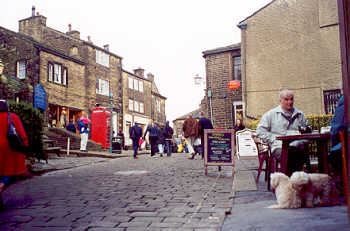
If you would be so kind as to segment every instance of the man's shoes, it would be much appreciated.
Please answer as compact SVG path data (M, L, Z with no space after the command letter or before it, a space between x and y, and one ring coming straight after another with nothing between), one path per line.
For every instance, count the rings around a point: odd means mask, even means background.
M197 153L192 153L192 156L187 159L194 159L194 158L196 154Z
M160 157L163 157L163 154L160 154Z
M136 156L132 157L135 159L138 159L138 157Z

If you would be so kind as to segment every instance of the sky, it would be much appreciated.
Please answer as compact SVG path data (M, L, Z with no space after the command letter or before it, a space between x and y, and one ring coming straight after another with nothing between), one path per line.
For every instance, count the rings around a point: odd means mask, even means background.
M89 35L93 43L98 46L109 44L109 51L122 57L123 69L132 72L137 68L145 68L145 74L152 73L155 77L155 82L161 95L167 97L166 104L166 119L171 121L198 108L201 100L204 96L205 85L195 85L194 78L197 74L205 78L205 62L202 52L220 47L226 46L240 42L241 38L240 30L236 25L243 20L270 2L271 0L153 0L101 0L97 1L85 0L62 0L58 1L40 0L1 0L0 26L18 32L18 21L31 16L31 9L33 5L39 13L47 18L47 26L62 32L68 31L68 24L72 24L72 30L79 30L81 39L86 40Z

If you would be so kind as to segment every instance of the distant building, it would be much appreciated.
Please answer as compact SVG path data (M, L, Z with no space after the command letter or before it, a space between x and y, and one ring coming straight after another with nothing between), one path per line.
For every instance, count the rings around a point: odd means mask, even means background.
M239 23L238 27L241 29L243 102L245 116L259 118L263 113L279 104L279 91L283 89L291 89L295 95L295 106L307 114L333 113L338 98L340 94L339 83L341 79L341 67L339 33L337 1L333 0L318 0L296 1L274 0Z
M144 75L144 69L140 68L134 70L134 74L123 69L122 77L123 75L123 108L124 126L125 145L130 145L133 143L129 137L129 129L133 123L137 124L145 131L149 122L153 120L156 124L165 124L166 117L165 114L165 102L166 98L158 93L155 93L156 90L158 92L155 82L154 84L154 76L149 73L146 78Z
M90 112L95 105L108 106L112 103L115 112L120 112L122 105L121 57L110 52L107 44L102 48L93 44L89 38L87 42L80 38L80 33L71 29L71 24L66 34L46 26L46 17L36 14L33 7L31 17L19 21L19 33L13 32L0 27L0 46L4 49L0 49L0 57L5 65L5 75L10 77L14 76L22 86L17 90L10 85L2 84L2 88L11 93L5 98L24 100L32 103L36 87L41 85L46 94L45 118L48 125L62 127L71 119L76 120L82 111ZM122 123L122 115L115 113L113 117L115 133Z
M233 128L236 119L243 117L242 86L233 91L227 88L228 81L237 80L241 83L241 44L239 43L228 46L222 47L209 50L203 51L203 57L205 58L206 78L206 94L201 104L201 108L210 119L212 115L213 127Z

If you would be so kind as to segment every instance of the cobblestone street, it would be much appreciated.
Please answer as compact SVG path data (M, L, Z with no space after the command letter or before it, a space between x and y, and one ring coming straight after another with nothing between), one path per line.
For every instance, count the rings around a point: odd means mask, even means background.
M204 176L203 161L197 156L195 160L187 160L188 156L184 154L176 154L169 157L158 157L153 158L148 155L142 155L136 160L128 157L115 159L66 170L55 171L20 182L10 186L4 193L5 205L10 208L0 214L0 230L112 230L218 230L222 226L225 214L231 210L232 204L232 186L231 167L223 167L220 173L216 167L209 167L208 176Z

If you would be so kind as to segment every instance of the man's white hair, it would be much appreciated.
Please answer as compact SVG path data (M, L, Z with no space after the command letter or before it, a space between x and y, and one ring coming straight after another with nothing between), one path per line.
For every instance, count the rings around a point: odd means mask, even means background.
M293 91L287 89L285 90L280 91L280 99L284 98L282 97L286 95L290 95L294 96L294 95Z

